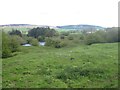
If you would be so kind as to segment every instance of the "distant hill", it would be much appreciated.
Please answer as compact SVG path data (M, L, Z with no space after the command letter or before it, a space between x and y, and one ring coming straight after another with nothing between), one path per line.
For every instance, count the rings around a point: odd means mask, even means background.
M100 26L90 25L83 24L77 25L71 25L57 26L53 26L43 25L39 25L25 24L7 24L5 25L0 25L1 27L5 27L3 26L8 27L6 26L15 27L32 27L30 28L37 27L48 27L56 29L60 29L69 30L104 30L105 28Z
M87 29L91 30L89 29L94 30L104 30L105 28L100 26L90 25L84 25L80 24L82 25L70 25L60 26L56 26L57 28L64 29L68 29L73 30L71 29L76 30L89 30Z
M1 26L32 26L29 24L7 24L5 25L0 25Z

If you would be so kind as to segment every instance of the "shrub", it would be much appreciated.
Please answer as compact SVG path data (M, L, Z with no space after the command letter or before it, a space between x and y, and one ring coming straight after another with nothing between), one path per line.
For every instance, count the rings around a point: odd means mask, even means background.
M10 56L11 56L11 50L9 44L10 46L10 40L8 35L3 32L2 33L2 42L3 40L2 45L2 58L6 58Z
M2 30L0 30L0 58L2 58Z
M85 38L85 44L90 45L95 43L99 43L100 41L100 37L94 34L88 34Z
M38 45L38 40L34 38L32 38L30 42L30 44L34 46L38 46L39 44Z
M10 36L10 46L8 47L10 47L12 52L15 52L19 50L18 48L20 45L20 43L18 39L18 36L17 36L13 35L15 36Z
M60 44L61 47L64 47L68 45L67 41L61 41Z
M67 36L69 35L69 32L62 32L62 35Z
M61 34L60 39L64 39L65 38L63 34L62 36Z
M27 43L27 41L21 37L17 35L12 36L15 38L16 38L16 39L20 45L22 45L26 43Z
M84 40L84 35L80 35L79 39L82 40Z
M59 39L52 39L48 38L47 40L46 38L46 44L44 45L49 46L51 46L56 48L60 48L66 46L67 45L66 42L62 41Z
M20 42L21 44L20 39L22 39L18 36L14 35L10 36L7 34L3 32L2 33L2 42L3 40L2 45L2 58L6 58L10 56L12 56L12 52L15 52L19 50Z
M115 28L116 29L112 28L106 32L106 36L107 42L111 42L110 43L114 42L118 42L118 30L119 29Z
M68 40L73 40L74 39L72 35L69 35L68 38Z
M45 41L45 37L43 36L39 36L38 39L38 41L43 42Z
M45 39L46 43L45 46L53 46L54 45L54 41L52 39L48 38Z
M61 48L60 41L61 40L54 40L54 47L57 48Z
M34 37L27 37L26 40L28 44L30 44L33 38Z

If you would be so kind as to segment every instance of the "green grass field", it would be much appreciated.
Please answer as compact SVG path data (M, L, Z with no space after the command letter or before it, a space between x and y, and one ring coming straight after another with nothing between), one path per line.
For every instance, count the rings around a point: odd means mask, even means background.
M3 88L72 88L70 87L79 88L111 88L118 87L118 44L116 43L109 43L105 44L94 44L89 46L85 45L79 45L75 47L66 47L58 49L50 47L43 46L35 47L22 47L21 45L20 52L16 52L14 57L7 58L2 60L2 69L3 67L2 78L3 78L2 85Z

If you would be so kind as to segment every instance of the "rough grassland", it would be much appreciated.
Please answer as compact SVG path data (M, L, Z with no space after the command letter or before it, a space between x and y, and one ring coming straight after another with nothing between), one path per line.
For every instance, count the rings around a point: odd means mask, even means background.
M14 57L7 58L2 60L3 70L2 74L3 80L2 84L4 89L5 88L55 88L65 88L69 87L82 88L86 87L91 88L108 88L117 87L118 85L118 44L116 43L111 43L107 44L94 44L90 46L83 46L85 45L75 47L67 48L63 48L59 49L47 47L21 47L21 51L16 53Z

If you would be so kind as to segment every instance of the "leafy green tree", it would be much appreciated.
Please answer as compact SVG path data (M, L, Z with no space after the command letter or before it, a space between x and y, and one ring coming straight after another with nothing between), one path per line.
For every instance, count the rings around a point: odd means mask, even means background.
M50 37L54 36L56 32L54 29L50 29L49 27L45 28L41 27L42 28L38 27L36 28L31 29L28 33L28 36L35 37L33 38L38 38L39 36Z
M73 40L74 39L73 35L69 35L68 38L69 40Z
M6 33L2 32L2 58L6 58L10 56L11 56L11 50L9 44L10 46L10 41L9 37Z
M64 36L67 36L71 33L67 31L68 32L62 32L60 33Z
M19 40L19 36L15 35L11 35L13 36L7 34L3 32L2 33L2 58L6 58L10 56L12 56L12 52L15 52L19 50L20 43Z
M9 46L12 52L15 52L19 50L20 43L18 39L18 36L12 35L14 36L10 36L10 45Z
M38 39L38 41L43 42L45 41L45 37L43 36L39 36Z
M46 43L45 46L53 46L54 45L54 41L52 39L48 38L45 39Z
M64 39L65 37L66 36L62 35L61 34L60 39Z
M94 34L99 37L99 42L103 43L107 42L107 38L106 33L105 31L99 30L100 31L96 31Z
M51 37L55 35L55 30L53 29L49 29L48 31L47 29L45 36L47 37Z
M118 27L118 42L120 42L120 27Z
M0 30L0 58L2 58L2 30Z
M100 41L100 37L94 34L88 34L85 38L85 44L90 45L95 43L99 43Z
M114 28L107 28L106 30L106 34L107 42L111 42L110 43L114 42L118 42L118 28L112 27Z
M33 45L34 46L38 46L39 44L38 45L38 40L32 37L29 37L29 44Z
M8 33L11 35L17 35L21 37L22 37L22 33L18 30L14 30L14 29L10 32Z

